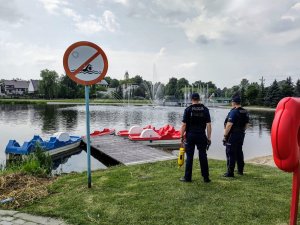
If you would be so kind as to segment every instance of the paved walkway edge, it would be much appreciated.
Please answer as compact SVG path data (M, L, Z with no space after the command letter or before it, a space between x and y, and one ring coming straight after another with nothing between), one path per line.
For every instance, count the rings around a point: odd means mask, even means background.
M66 225L66 223L60 220L55 219L48 217L44 217L31 215L29 214L16 211L8 210L0 210L0 225L17 225L21 224L26 225Z

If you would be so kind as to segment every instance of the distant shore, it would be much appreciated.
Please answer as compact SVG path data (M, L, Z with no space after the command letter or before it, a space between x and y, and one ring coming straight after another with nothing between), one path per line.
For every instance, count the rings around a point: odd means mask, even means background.
M55 105L72 104L77 104L81 105L85 104L85 99L50 99L52 100L46 99L8 99L2 98L4 99L0 99L0 104L45 104L52 105L57 104ZM93 105L127 105L127 104L139 106L146 105L152 105L152 103L148 100L133 100L125 101L114 99L90 99L90 104ZM260 106L245 106L245 109L249 110L262 111L275 111L275 108L272 108ZM216 106L219 108L224 108L228 109L232 108L228 105L229 106Z
M277 110L275 108L271 108L262 106L245 106L244 108L250 111L252 110L255 111L273 111ZM229 109L232 107L228 106L217 106L220 108L225 108Z

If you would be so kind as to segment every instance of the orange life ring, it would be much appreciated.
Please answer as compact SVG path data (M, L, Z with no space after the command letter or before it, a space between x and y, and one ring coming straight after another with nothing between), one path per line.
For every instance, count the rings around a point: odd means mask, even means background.
M274 161L278 168L287 172L294 172L299 168L300 152L300 98L286 97L281 100L278 104L276 108L275 116L273 122L271 132L271 138L273 150L273 155Z

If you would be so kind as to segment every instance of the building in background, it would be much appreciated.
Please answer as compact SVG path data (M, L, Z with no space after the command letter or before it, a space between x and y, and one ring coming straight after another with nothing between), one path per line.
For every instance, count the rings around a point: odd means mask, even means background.
M29 83L29 81L20 80L16 79L17 80L2 80L1 84L1 89L5 95L23 95L27 93L28 93Z
M32 80L32 78L29 82L28 91L29 94L37 94L38 92L39 80Z

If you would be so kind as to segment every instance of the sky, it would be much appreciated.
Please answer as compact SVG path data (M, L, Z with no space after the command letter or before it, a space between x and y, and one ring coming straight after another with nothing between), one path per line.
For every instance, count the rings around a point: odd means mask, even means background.
M67 48L72 44L79 41L90 41L100 46L107 55L109 65L107 75L113 78L122 79L127 70L130 76L140 75L147 80L167 83L171 77L186 78L190 83L200 80L206 82L211 81L221 88L235 85L240 83L241 79L245 78L252 82L259 82L263 75L267 86L275 80L284 80L288 75L292 77L293 82L300 78L300 0L142 0L8 0L0 0L0 79L8 79L19 78L27 80L40 78L40 71L44 69L54 70L60 74L65 74L63 66L63 55Z

